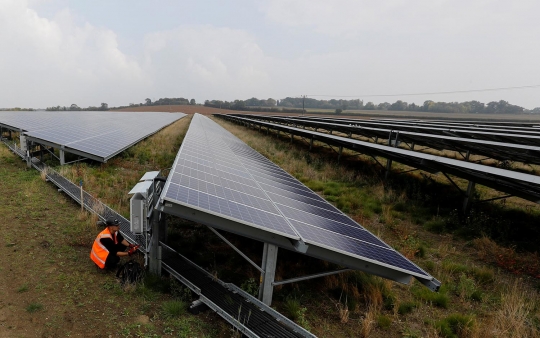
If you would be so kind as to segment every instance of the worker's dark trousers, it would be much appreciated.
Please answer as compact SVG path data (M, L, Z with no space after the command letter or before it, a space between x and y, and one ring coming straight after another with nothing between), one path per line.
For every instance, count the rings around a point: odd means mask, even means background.
M116 254L109 254L107 257L105 264L105 269L108 270L115 270L120 260L120 256L119 258ZM119 242L116 246L117 252L123 252L128 248L124 245L120 243Z

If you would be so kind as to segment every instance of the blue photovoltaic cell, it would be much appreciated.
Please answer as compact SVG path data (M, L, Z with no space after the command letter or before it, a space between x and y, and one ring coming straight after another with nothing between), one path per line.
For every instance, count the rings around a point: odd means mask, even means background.
M411 262L282 169L255 151L224 129L206 117L196 114L194 116L165 187L163 196L167 200L195 207L234 219L245 224L261 228L294 239L301 240L310 245L317 245L348 255L365 259L419 275L431 277Z
M31 138L50 143L63 147L66 152L80 152L98 157L105 161L115 155L186 115L182 113L125 112L101 111L32 111L30 112L0 112L0 123L11 128L22 130L25 134Z

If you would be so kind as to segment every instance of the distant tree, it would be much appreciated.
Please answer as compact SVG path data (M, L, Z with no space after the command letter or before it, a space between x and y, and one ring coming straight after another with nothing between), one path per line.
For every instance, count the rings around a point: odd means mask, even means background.
M337 108L335 111L336 116L337 115L341 114L343 110L341 108Z
M276 100L272 99L273 98L268 98L266 101L266 106L272 107L276 106Z
M153 105L152 104L152 100L150 98L146 98L145 101L147 106Z
M240 109L238 110L244 109L246 105L244 101L242 100L235 100L232 106L233 109Z
M378 110L389 110L391 105L391 104L387 102L383 102L385 103L380 103L377 107Z
M399 100L394 103L390 105L389 109L395 111L402 111L407 110L408 106L407 102L404 102L400 100Z
M375 108L375 106L373 102L368 102L364 107L364 109L369 110L374 110Z
M196 105L196 103L195 99L192 98L190 101L190 105Z
M71 104L71 105L69 109L69 110L74 111L78 111L82 109L76 104Z
M100 110L105 111L109 110L108 109L108 104L106 103L101 103L101 105Z

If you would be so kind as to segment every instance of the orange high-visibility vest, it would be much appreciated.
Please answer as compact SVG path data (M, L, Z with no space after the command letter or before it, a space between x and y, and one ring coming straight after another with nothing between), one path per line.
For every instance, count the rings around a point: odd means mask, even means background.
M109 238L113 239L115 244L117 244L117 236L111 234L107 226L96 238L93 244L91 252L90 257L101 269L105 268L105 263L108 256L109 252L105 246L101 242L101 238Z

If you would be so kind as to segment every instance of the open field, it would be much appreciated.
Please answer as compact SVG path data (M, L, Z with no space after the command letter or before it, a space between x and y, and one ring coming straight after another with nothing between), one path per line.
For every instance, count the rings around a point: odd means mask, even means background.
M515 231L514 218L538 225L538 214L535 210L495 203L478 207L465 227L451 211L459 196L446 186L420 175L396 179L388 186L382 183L376 166L363 160L350 159L337 165L335 156L321 146L310 152L298 142L293 143L222 121L216 121L287 171L443 282L443 289L436 295L416 283L406 286L356 272L316 279L276 288L274 307L321 337L540 337L540 277L531 272L540 270L538 255L533 252L518 253L510 247L504 247L475 230L512 225L507 231ZM209 311L197 316L185 314L171 317L166 305L169 300L188 300L185 294L167 280L149 281L144 287L123 291L114 281L114 275L98 273L88 258L91 243L97 231L90 216L79 213L80 208L39 177L37 172L26 169L22 161L0 146L0 187L4 193L0 197L0 210L5 228L0 241L0 337L52 337L69 336L96 337L229 337L235 335L225 322ZM68 165L63 173L75 180L84 177L86 189L125 215L128 209L128 191L145 171L169 168L190 122L186 117L105 164ZM257 272L203 226L171 218L169 239L176 248L219 277L253 291L258 277ZM277 271L277 280L335 269L333 265L281 249ZM260 261L261 244L229 234L227 237L243 250L256 262ZM97 325L106 317L106 326Z

